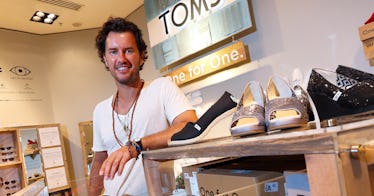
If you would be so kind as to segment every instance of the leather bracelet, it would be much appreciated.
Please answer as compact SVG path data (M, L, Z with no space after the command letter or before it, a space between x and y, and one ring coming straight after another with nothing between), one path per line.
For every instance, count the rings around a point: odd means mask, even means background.
M141 154L142 148L141 144L138 144L138 142L132 141L130 141L129 144L129 149L130 155L132 158L132 153L130 147L131 146L136 150L137 154L135 158L138 159L139 155Z
M141 151L145 150L143 148L142 140L140 139L136 139L135 141L137 148L136 149L140 155Z

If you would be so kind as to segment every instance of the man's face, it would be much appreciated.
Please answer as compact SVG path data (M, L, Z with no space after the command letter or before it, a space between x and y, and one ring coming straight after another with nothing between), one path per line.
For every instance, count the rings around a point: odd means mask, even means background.
M144 61L141 55L137 46L134 34L131 32L119 32L121 33L114 32L110 32L106 40L105 49L104 59L108 68L112 75L115 79L117 83L124 84L131 84L140 78L139 73L140 66Z

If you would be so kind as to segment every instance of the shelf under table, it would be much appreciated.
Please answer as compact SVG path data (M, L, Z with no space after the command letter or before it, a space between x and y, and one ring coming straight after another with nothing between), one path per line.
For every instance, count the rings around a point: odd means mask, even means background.
M308 176L312 195L371 195L371 191L370 175L373 176L369 171L365 158L353 159L350 153L350 147L353 145L364 144L374 140L374 119L361 121L332 127L300 131L290 131L280 132L268 135L257 135L240 138L227 137L194 144L147 151L142 153L148 188L151 195L161 195L160 175L158 171L159 162L184 158L215 157L235 157L258 156L299 155L304 155L307 168Z

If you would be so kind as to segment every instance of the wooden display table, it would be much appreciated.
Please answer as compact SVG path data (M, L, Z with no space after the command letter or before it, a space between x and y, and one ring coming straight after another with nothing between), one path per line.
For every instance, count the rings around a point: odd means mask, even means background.
M160 162L185 158L218 157L237 157L260 156L299 155L304 155L305 159L309 182L312 195L341 196L341 195L356 196L373 195L373 180L369 180L374 178L374 169L368 165L374 162L372 147L374 140L374 119L371 119L338 126L303 131L287 132L281 132L270 135L253 136L244 138L224 138L191 145L181 146L143 152L143 159L148 189L150 195L162 195L160 175L158 168ZM351 150L360 150L352 156ZM354 147L359 145L359 149Z

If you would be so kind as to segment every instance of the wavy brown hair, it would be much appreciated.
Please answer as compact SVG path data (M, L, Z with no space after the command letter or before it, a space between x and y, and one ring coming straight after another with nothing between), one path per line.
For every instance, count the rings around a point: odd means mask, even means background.
M142 70L145 61L148 57L147 46L142 37L142 32L138 27L137 25L123 18L115 17L110 17L103 25L101 29L100 29L96 38L96 42L95 45L97 49L99 58L101 59L101 62L105 63L104 58L105 49L105 45L107 37L110 32L114 32L118 33L125 32L131 32L134 34L139 52L144 55L144 61L142 65L140 65L140 70ZM107 66L106 69L108 69Z

